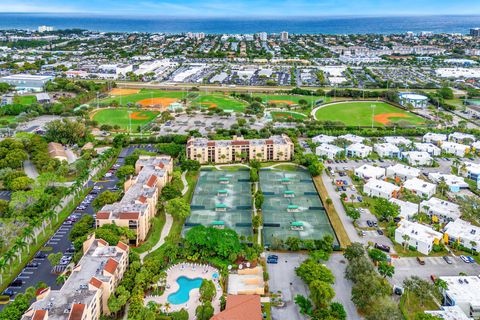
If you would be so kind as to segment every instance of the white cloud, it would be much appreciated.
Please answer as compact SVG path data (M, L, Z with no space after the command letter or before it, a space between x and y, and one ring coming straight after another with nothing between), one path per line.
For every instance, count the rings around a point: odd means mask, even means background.
M45 13L50 12L54 13L63 12L76 12L80 11L79 8L74 6L61 4L61 5L49 3L46 1L41 2L23 1L20 3L17 1L1 1L0 12L18 12L41 13Z

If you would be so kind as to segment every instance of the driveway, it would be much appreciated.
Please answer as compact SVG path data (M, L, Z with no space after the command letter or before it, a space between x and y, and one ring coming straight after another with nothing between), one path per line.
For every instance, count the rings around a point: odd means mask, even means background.
M448 265L442 257L424 257L425 265L420 265L416 260L416 258L407 258L405 257L392 259L395 267L395 273L393 277L390 281L393 285L397 285L402 286L404 280L412 276L416 276L429 281L431 275L435 275L436 277L443 276L457 276L462 272L468 275L480 275L480 266L476 263L471 264L463 262L460 258L451 256L453 263Z

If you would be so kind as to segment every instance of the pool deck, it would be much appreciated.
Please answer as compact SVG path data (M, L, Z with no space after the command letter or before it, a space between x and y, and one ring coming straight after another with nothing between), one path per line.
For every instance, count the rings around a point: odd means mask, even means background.
M214 273L219 274L219 272L216 268L206 265L191 263L182 263L170 267L166 270L167 276L166 280L167 286L162 296L149 296L145 297L144 302L145 306L148 302L152 301L158 304L162 305L162 310L167 311L164 306L167 302L170 306L168 310L170 312L182 310L182 308L187 310L189 314L189 319L195 319L195 310L201 303L199 300L200 296L199 289L197 288L191 290L189 300L184 304L175 305L168 302L168 296L173 293L177 292L179 290L179 286L177 279L182 276L192 279L197 278L201 278L209 280L213 280L217 291L217 293L212 302L212 306L214 307L214 314L220 313L220 298L223 293L223 291L217 279L212 278Z

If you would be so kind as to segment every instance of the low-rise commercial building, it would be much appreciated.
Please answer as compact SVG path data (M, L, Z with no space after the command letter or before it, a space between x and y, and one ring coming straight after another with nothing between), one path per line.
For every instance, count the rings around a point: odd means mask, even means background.
M397 229L395 231L395 242L401 244L405 244L405 243L409 246L416 248L417 251L423 254L428 255L431 251L434 244L438 244L442 238L442 234L438 232L427 226L420 224L416 222L412 222L407 220L401 220L398 225Z
M241 137L236 136L231 140L209 140L205 138L200 138L190 137L187 143L187 158L191 160L198 160L201 164L210 163L228 163L240 161L258 160L259 161L288 161L292 159L294 152L294 144L287 135L283 135L273 136L268 139L256 139L246 140Z
M370 179L364 186L363 190L365 194L371 197L378 197L386 199L396 198L401 188L391 183L381 180L374 179Z
M390 178L403 181L409 179L415 178L419 176L421 172L419 169L411 167L406 165L400 164L395 164L395 165L387 167L386 171L386 175L389 179Z
M333 159L338 156L345 150L341 148L334 145L323 143L325 144L322 144L316 148L316 155L318 156L325 157L328 159Z
M420 203L420 212L425 213L441 222L445 222L454 221L458 219L461 215L460 209L458 205L454 203L434 197L433 197L428 200L425 200Z
M151 221L156 213L159 194L163 188L171 179L173 168L173 162L171 156L140 156L135 165L136 175L127 180L124 184L125 193L122 199L118 202L106 205L96 214L96 226L99 227L106 224L116 224L117 226L126 227L136 232L136 238L131 240L131 244L137 245L146 239L151 226Z
M414 143L414 146L417 151L420 151L429 153L433 157L442 155L441 154L441 149L435 145L431 143Z
M380 167L371 166L371 165L366 164L359 167L354 170L354 174L358 177L365 180L374 179L380 179L384 177L385 175L385 169Z
M101 315L109 315L108 299L118 285L128 265L129 246L121 242L114 246L109 246L107 242L102 239L96 239L93 235L83 243L83 256L75 267L66 281L59 290L45 289L37 295L37 299L23 315L22 320L99 320Z
M453 142L447 141L443 141L440 146L442 150L446 153L456 155L454 156L462 157L469 153L470 152L470 148L469 146Z
M460 307L467 317L480 318L480 293L480 277L476 276L443 276L439 278L447 283L447 289L443 291L444 295L444 304L447 306L456 306Z
M349 145L346 149L346 154L348 157L352 157L365 158L373 151L372 147L365 145L361 143L356 143Z
M406 181L405 182L403 186L405 189L409 190L418 196L424 198L428 199L432 197L436 192L436 185L417 178L413 178Z
M432 165L433 161L433 159L430 155L429 153L420 151L408 151L406 152L402 152L402 158L404 158L410 165L421 166L428 166Z
M7 76L0 78L0 83L2 82L7 83L15 87L16 91L33 92L38 92L43 91L46 83L54 79L54 76L35 75L25 74L17 74L13 75Z
M480 249L480 227L475 226L468 222L461 219L457 219L450 222L446 225L444 231L446 235L447 233L449 243L453 243L456 242L460 244L464 247L478 252Z
M400 150L396 145L389 143L383 143L379 144L375 144L374 147L374 151L382 158L398 158L400 154Z

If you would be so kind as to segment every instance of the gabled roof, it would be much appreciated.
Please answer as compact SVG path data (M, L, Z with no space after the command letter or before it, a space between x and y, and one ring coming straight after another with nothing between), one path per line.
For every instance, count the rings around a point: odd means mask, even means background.
M85 309L85 304L73 304L68 320L82 320L83 313Z
M256 295L227 295L227 301L225 310L211 318L211 320L262 320L262 313L261 309L260 296Z
M111 274L114 274L117 268L118 264L118 262L112 258L110 258L105 265L104 268L105 271Z

